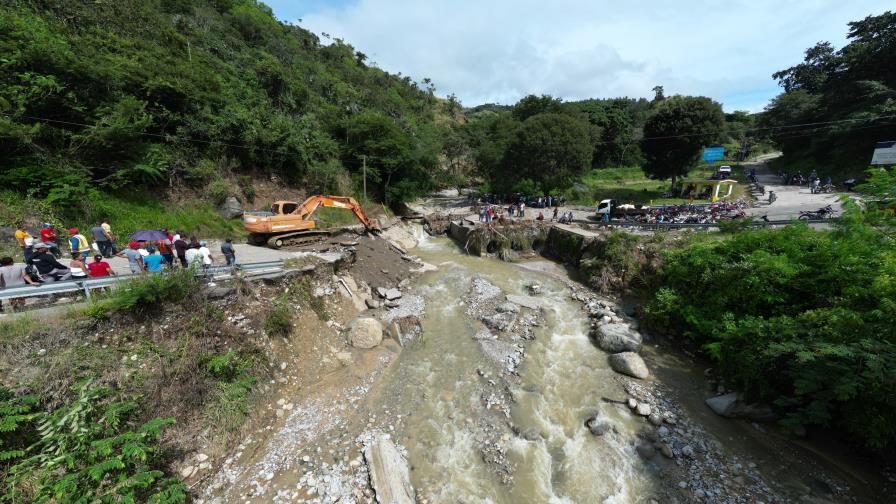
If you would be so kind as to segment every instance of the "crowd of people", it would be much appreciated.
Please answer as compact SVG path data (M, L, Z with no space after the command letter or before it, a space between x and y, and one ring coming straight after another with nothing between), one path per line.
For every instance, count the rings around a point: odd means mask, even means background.
M182 230L171 233L165 228L156 233L156 239L130 241L125 247L120 248L108 220L104 219L91 228L86 236L74 227L67 230L65 241L69 251L65 259L59 244L64 241L59 230L51 223L44 223L36 236L32 235L21 222L17 227L15 239L22 251L23 263L16 263L12 257L0 257L0 288L8 288L42 284L48 282L115 276L116 272L107 260L113 257L126 258L131 274L157 273L176 267L190 267L207 268L218 262L206 242L189 237ZM232 239L228 238L220 246L223 263L230 267L236 264L236 253ZM23 302L22 298L10 301L14 309Z
M526 214L526 206L525 202L521 202L512 204L505 208L501 206L493 205L483 206L478 209L479 222L491 222L497 219L501 219L506 217L524 219ZM558 206L554 205L550 222L569 223L573 221L573 212L569 211L561 213ZM547 219L543 211L539 211L535 218L538 221L543 221Z

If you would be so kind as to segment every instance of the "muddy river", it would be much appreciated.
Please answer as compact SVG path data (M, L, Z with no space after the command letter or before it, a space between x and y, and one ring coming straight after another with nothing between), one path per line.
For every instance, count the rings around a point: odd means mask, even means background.
M415 252L421 259L440 268L417 281L427 307L422 340L404 350L386 388L393 392L393 408L412 412L403 426L415 486L434 502L542 503L547 502L632 502L653 484L635 457L633 439L641 421L616 405L602 403L601 397L625 397L604 355L588 338L588 321L579 302L570 299L564 271L552 262L540 261L517 264L471 257L448 239L424 239ZM519 371L519 381L510 386L513 397L508 421L523 438L506 426L499 441L507 444L507 461L516 468L512 484L504 484L482 457L476 427L484 414L483 395L490 392L477 370L493 367L473 336L483 329L481 323L465 315L467 295L474 278L483 278L509 294L526 295L533 282L541 286L539 297L547 301L543 307L544 321L536 330ZM597 442L582 423L600 409L618 428Z

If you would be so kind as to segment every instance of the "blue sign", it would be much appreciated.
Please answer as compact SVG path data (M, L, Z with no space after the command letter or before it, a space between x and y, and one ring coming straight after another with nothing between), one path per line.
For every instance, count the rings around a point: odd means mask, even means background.
M711 164L712 163L723 160L725 155L725 147L708 147L703 149L703 155L702 159L706 162Z

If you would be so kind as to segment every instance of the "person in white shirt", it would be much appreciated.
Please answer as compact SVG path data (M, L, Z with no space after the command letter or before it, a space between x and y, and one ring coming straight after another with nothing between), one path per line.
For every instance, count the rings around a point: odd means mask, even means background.
M213 258L209 249L206 241L200 241L200 247L198 251L201 256L202 260L202 264L205 266L209 266L213 264Z

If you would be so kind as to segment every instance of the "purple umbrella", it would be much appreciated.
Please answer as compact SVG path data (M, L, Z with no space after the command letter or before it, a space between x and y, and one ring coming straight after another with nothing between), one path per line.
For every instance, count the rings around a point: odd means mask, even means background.
M134 233L129 236L135 241L159 241L167 239L167 235L161 231L157 230L141 230Z

